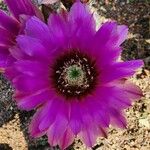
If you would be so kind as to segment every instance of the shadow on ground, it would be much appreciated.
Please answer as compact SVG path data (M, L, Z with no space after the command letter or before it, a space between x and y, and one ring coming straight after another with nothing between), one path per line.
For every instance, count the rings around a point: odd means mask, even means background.
M13 150L8 144L4 143L0 144L0 150Z

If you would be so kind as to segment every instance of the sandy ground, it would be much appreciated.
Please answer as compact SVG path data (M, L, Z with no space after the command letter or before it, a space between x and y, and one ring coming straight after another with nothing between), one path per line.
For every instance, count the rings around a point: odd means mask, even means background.
M145 63L144 68L140 69L131 79L134 83L140 86L143 91L144 95L139 101L134 103L132 107L126 110L125 113L128 123L127 129L122 130L114 127L110 127L108 134L108 138L98 138L93 150L150 150L150 27L149 23L150 23L149 13L150 3L144 0L140 1L136 0L128 1L122 0L116 1L112 1L107 4L102 1L95 0L91 0L89 3L91 11L95 12L94 15L96 19L97 25L107 20L111 19L116 20L121 24L125 24L129 26L129 30L130 32L127 40L123 45L124 51L122 55L122 60L143 59ZM43 137L36 140L30 139L27 128L31 118L35 112L28 112L20 111L17 109L12 97L13 90L7 80L0 74L0 150L58 150L58 147L54 148L48 146L47 137ZM87 150L84 144L82 144L80 140L76 139L74 143L67 150ZM1 2L0 7L5 10L6 8Z

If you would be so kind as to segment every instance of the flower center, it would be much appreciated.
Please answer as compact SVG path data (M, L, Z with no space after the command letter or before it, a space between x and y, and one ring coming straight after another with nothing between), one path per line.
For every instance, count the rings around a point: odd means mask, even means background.
M79 99L91 93L94 89L96 85L97 76L98 74L95 65L95 63L91 58L84 54L78 51L71 51L59 57L54 64L53 68L53 72L51 77L53 84L54 87L58 93L64 96L69 99L72 98L77 98Z
M76 86L83 85L84 84L84 80L85 74L84 70L81 69L83 68L76 66L78 65L73 65L71 66L70 66L64 70L66 75L65 74L65 78L64 78L67 83L72 86Z

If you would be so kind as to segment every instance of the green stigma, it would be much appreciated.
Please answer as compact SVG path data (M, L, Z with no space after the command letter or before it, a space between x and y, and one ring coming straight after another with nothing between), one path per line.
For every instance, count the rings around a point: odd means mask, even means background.
M78 78L81 74L81 70L77 68L73 67L72 67L69 72L69 76L71 79L75 79Z
M69 67L66 69L66 79L68 83L68 84L73 85L79 85L83 84L84 79L85 75L85 74L81 67L80 67L76 65L73 65Z

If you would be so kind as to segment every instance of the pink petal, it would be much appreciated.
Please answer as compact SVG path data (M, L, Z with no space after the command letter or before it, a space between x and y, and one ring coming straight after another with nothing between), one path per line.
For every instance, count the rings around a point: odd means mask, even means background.
M111 117L111 124L113 125L117 125L117 127L122 128L126 128L127 124L125 117L123 116L121 112L120 113L117 109L111 108L109 108L110 113Z
M126 38L127 40L128 28L128 27L124 25L119 25L117 28L118 38L119 36L118 41L116 44L117 45L121 45L125 40Z
M49 144L53 146L56 146L60 139L63 135L64 134L67 127L68 121L63 115L64 114L60 115L61 114L57 115L56 119L52 125L53 126L50 126L47 133L48 137Z
M140 88L132 83L131 84L128 80L123 86L123 89L126 94L127 95L129 95L127 96L133 100L136 100L141 98L143 96L142 91Z
M81 133L79 133L79 136L84 143L85 143L87 147L92 147L96 142L97 135L99 134L98 130L99 129L95 126L94 125L93 123L91 127L91 128L86 128L82 129ZM93 128L92 126L94 126Z
M52 98L53 99L52 102L47 102L49 103L45 104L45 108L44 108L42 113L44 117L39 126L40 130L44 130L49 128L50 126L55 120L59 112L57 108L60 107L61 107L62 104L61 101L55 98L54 97L53 95Z
M35 137L40 137L44 135L46 131L43 131L39 130L39 125L41 121L43 116L41 114L42 108L38 109L38 110L33 117L29 127L29 132L31 136L37 138Z
M62 137L58 142L59 145L62 150L64 150L70 145L73 143L75 136L69 127L68 127L64 133Z

